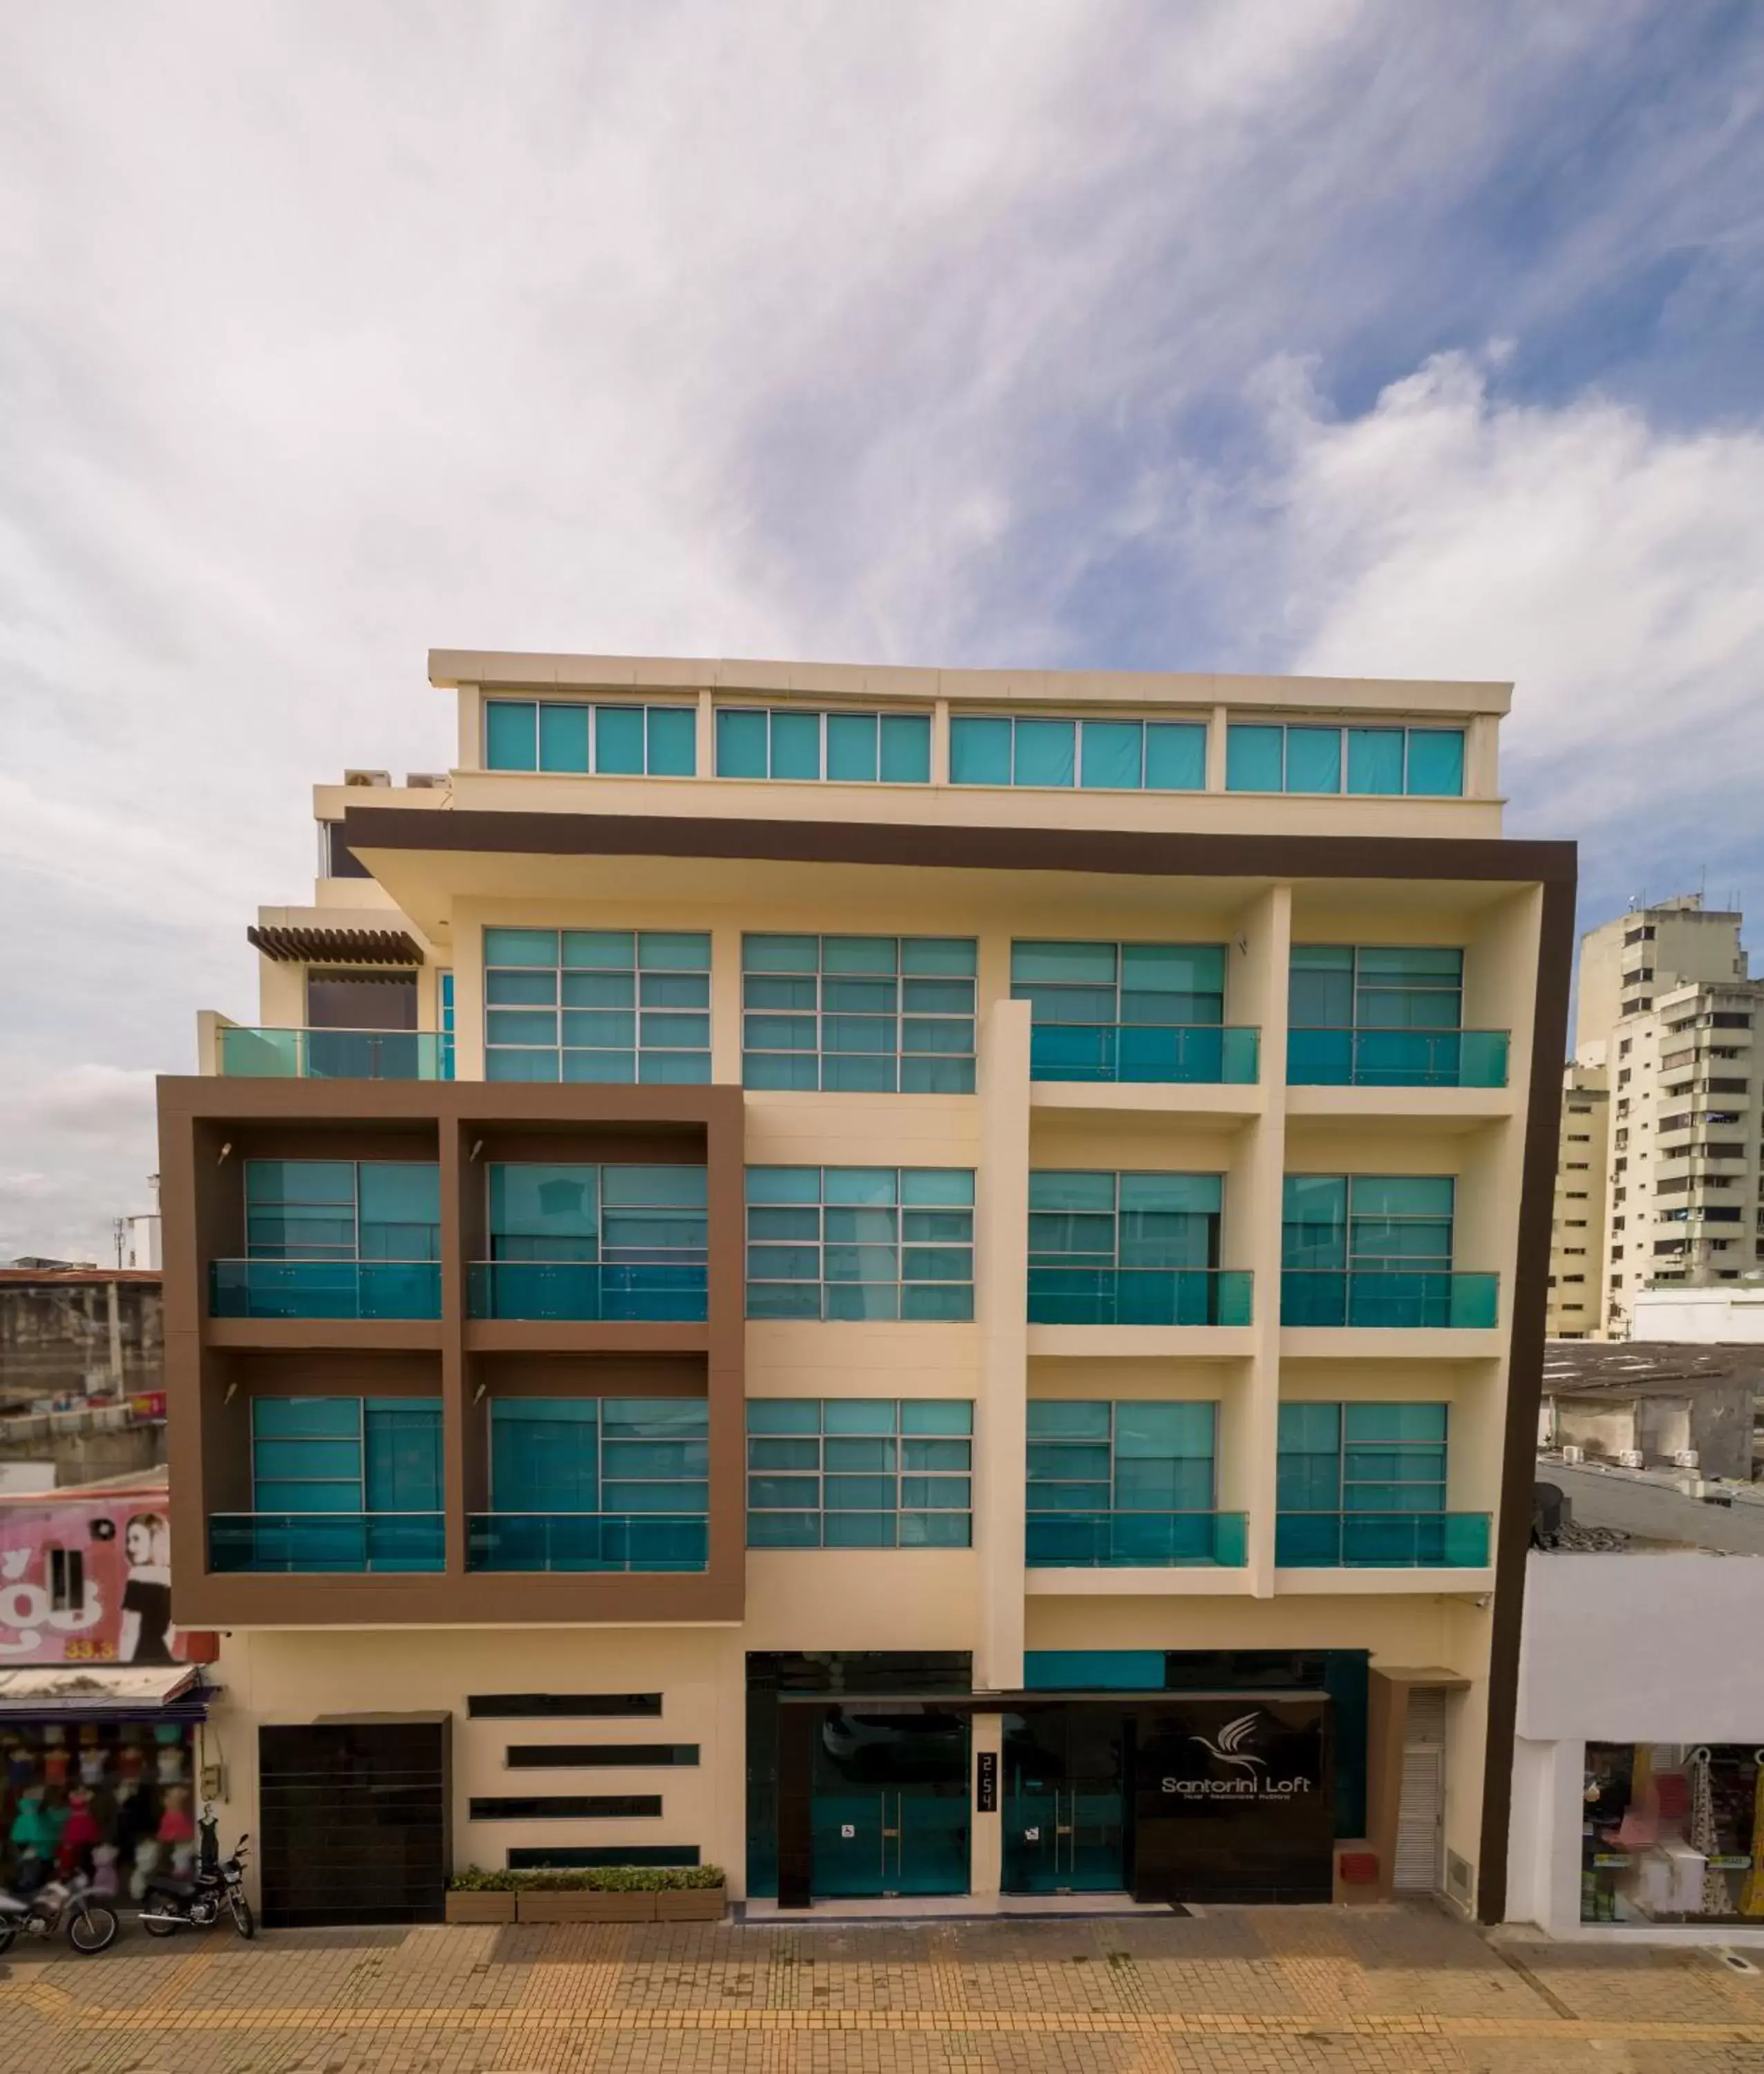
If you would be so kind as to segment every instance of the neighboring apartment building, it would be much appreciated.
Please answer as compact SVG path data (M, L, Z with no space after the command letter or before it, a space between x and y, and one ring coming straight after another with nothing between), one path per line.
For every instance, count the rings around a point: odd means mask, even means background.
M459 701L459 766L443 783L319 789L326 870L310 905L262 915L260 1023L203 1018L204 1076L160 1083L177 1618L229 1632L220 1706L233 1824L259 1833L271 1921L432 1916L448 1865L719 1862L754 1911L842 1897L1129 1890L1144 1898L1297 1898L1440 1886L1488 1918L1502 1913L1521 1575L1528 1531L1573 892L1572 846L1502 841L1496 743L1506 686L960 671L439 652L430 675Z
M1609 1099L1605 1067L1571 1063L1564 1071L1560 1127L1551 1238L1547 1332L1551 1340L1601 1337L1605 1201L1608 1184Z
M1705 910L1694 894L1634 911L1586 934L1580 953L1576 1062L1568 1079L1602 1080L1609 1093L1608 1156L1602 1177L1605 1224L1602 1281L1595 1337L1629 1337L1636 1295L1651 1285L1733 1283L1754 1270L1759 1257L1759 1117L1753 1032L1764 989L1748 978L1738 911ZM1571 1337L1565 1279L1555 1269L1551 1328ZM1558 1193L1564 1192L1576 1134L1572 1127L1566 1093ZM1597 1159L1600 1138L1595 1122L1586 1150Z

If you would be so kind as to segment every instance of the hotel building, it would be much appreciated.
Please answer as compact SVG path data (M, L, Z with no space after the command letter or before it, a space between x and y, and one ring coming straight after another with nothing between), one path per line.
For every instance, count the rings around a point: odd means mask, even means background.
M223 1828L258 1835L266 1920L421 1920L454 1867L717 1863L752 1915L874 1897L1126 1892L1144 1900L1311 1899L1438 1889L1486 1919L1502 1913L1521 1594L1531 1506L1573 902L1572 847L1502 839L1497 737L1510 688L1498 684L932 670L436 651L429 675L459 711L454 770L317 788L321 875L307 902L259 913L256 1018L200 1018L200 1073L160 1082L176 1619L225 1635L211 1723L225 1754Z

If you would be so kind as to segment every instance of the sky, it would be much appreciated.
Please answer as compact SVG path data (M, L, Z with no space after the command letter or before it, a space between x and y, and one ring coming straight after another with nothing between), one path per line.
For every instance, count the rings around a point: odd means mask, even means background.
M425 681L429 647L1514 680L1503 749L1510 832L1580 842L1584 923L1681 889L1764 905L1764 8L1748 0L897 0L866 7L785 0L353 0L345 7L64 0L0 10L0 1253L109 1258L110 1218L149 1207L154 1074L194 1070L195 1011L255 1012L254 909L309 898L312 785L352 766L441 769L452 759L449 700Z

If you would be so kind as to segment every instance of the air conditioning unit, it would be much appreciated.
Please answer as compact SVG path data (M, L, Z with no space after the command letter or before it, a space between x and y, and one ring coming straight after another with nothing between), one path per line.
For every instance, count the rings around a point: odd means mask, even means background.
M390 772L383 770L345 769L344 783L346 787L390 788L391 783Z
M1567 1465L1576 1465L1584 1463L1585 1457L1585 1450L1581 1445L1565 1444L1560 1451L1563 1462Z
M1645 1466L1645 1457L1642 1451L1637 1449L1625 1449L1618 1451L1616 1459L1619 1465L1626 1469L1639 1470Z
M410 789L446 789L450 783L449 775L445 772L409 772L405 779L406 787Z
M1674 1466L1680 1469L1694 1469L1699 1467L1700 1459L1698 1452L1695 1449L1682 1449L1674 1452L1671 1458Z

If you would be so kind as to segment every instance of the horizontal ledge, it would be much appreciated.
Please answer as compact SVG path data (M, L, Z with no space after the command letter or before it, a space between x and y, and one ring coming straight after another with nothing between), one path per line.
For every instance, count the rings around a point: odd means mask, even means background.
M1025 1568L1025 1595L1038 1597L1150 1597L1254 1596L1254 1588L1249 1568L1216 1565L1078 1568L1035 1567Z
M1493 1593L1496 1573L1493 1567L1454 1568L1442 1566L1409 1568L1277 1568L1274 1572L1275 1596L1360 1596L1386 1594L1480 1596Z

